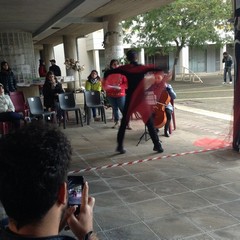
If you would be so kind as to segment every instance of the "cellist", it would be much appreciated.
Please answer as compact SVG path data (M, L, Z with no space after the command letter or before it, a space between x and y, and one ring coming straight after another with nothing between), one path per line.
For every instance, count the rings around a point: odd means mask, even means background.
M166 137L170 137L169 131L170 123L172 118L172 114L174 110L173 105L172 107L171 100L167 105L166 107L165 105L165 110L167 119L166 123L164 127L164 136ZM167 83L165 83L166 87L166 91L167 91L171 99L174 100L176 98L176 94L171 85Z
M155 126L157 129L162 127L163 125L164 127L164 136L166 137L170 137L169 131L170 123L172 118L172 114L174 110L174 109L171 103L171 100L173 100L176 98L176 94L172 87L169 83L165 82L165 88L162 92L158 99L157 98L157 103L158 107L155 107L154 112L154 120ZM155 82L155 84L153 84L149 90L151 90L154 92L156 92L160 86L161 83Z

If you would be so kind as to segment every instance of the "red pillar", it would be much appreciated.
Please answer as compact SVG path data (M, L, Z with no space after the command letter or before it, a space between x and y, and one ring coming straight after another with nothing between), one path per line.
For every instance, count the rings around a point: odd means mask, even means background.
M234 110L233 131L233 149L240 151L240 0L234 0L234 14L235 20L234 24L235 34L235 70L234 89Z

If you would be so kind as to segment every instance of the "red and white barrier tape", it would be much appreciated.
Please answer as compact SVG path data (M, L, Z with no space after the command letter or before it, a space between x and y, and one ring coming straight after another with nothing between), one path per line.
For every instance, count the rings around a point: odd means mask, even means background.
M196 154L211 151L227 148L231 145L229 143L228 145L216 147L199 150L192 151L180 153L173 154L151 158L144 159L121 163L112 164L103 166L93 167L85 168L87 169L76 170L68 172L68 174L73 174L85 172L90 171L99 170L123 166L146 162L150 161L163 159L172 157L185 156L183 155Z

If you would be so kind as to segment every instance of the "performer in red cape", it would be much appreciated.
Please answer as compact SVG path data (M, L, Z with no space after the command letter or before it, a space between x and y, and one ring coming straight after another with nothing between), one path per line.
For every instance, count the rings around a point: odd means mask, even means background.
M126 151L123 145L126 127L130 119L131 114L135 112L139 112L141 116L148 129L148 131L154 145L153 150L161 153L164 151L160 142L158 135L154 126L152 115L152 111L150 107L147 103L144 96L146 88L146 81L144 81L145 74L150 73L154 74L154 79L159 78L164 82L164 72L160 69L153 66L146 66L138 64L137 59L137 53L133 50L129 50L126 55L128 61L131 63L106 72L105 74L106 82L111 76L111 74L118 73L126 76L128 80L128 87L126 96L126 100L123 112L123 115L117 137L117 146L116 151L123 155ZM163 89L159 88L159 94ZM150 78L151 82L151 76Z

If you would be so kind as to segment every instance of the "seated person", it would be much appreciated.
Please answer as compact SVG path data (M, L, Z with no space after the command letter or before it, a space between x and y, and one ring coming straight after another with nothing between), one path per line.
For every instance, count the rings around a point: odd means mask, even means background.
M67 208L68 191L67 190L67 175L70 165L72 151L70 143L64 134L59 130L50 126L37 122L30 123L14 133L7 135L5 139L0 139L0 200L9 220L8 226L0 227L0 239L16 239L67 240L74 240L75 238L63 235L59 235L59 231L68 224L68 225L78 240L96 240L97 238L93 232L93 210L95 199L88 196L89 189L87 181L83 189L79 216L75 216L76 206Z
M165 108L166 115L167 119L167 121L164 127L164 133L165 137L169 137L170 136L169 131L170 123L172 118L172 114L174 110L173 106L172 105L170 101L167 106ZM167 83L166 84L166 89L168 93L172 100L174 100L176 98L176 94L171 85Z
M156 96L159 94L158 89L161 88L161 81L160 83L156 82L157 83L152 84L148 89L149 92L155 94L155 97L160 99L153 100L157 103L159 103L164 106L164 110L166 115L166 122L164 126L164 136L166 137L170 137L169 131L171 119L172 119L172 114L174 109L171 103L171 100L173 100L176 98L176 94L171 85L167 83L165 83L165 90L167 91L163 91L160 96ZM156 120L161 120L160 122L163 123L162 112L162 107L159 109L161 109L160 114L161 112L161 117L158 119L156 115L153 115ZM155 125L157 132L159 132L159 126L157 125ZM157 122L155 121L154 121L155 123ZM161 123L160 126L162 126Z
M59 106L59 103L58 94L63 93L64 91L62 87L62 85L57 79L53 73L51 71L47 73L44 85L42 90L44 98L44 105L48 111L54 111L54 109L57 113L57 119L60 120L61 120L62 114L62 112Z
M102 84L99 76L97 71L96 70L92 70L89 76L88 75L88 79L85 84L85 90L88 91L97 91L101 92L102 90ZM99 121L100 119L100 117L97 117L97 113L96 108L92 108L93 119L96 121Z
M9 96L10 95L4 94L4 89L3 84L0 83L0 121L3 122L12 122L14 129L16 129L20 128L20 120L21 120L25 121L23 115L19 114L20 113L15 112L15 108Z

